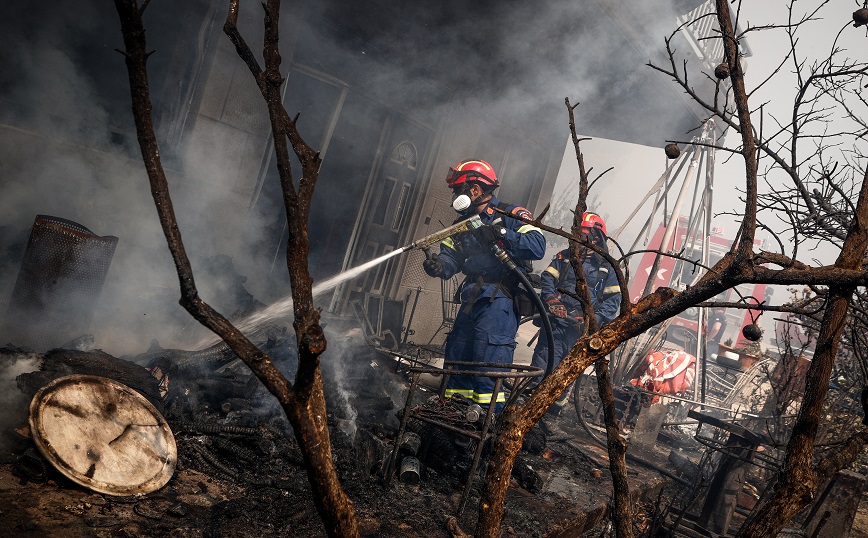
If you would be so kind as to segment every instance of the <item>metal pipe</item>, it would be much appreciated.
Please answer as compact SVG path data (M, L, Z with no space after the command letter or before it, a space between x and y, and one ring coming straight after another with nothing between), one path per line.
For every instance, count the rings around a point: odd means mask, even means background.
M389 460L384 478L384 487L388 487L391 480L391 476L394 471L399 449L399 443L406 429L412 405L412 401L419 382L420 374L417 372L413 374L411 383L409 388L401 421L398 432L396 436L394 445Z
M642 296L646 296L650 294L657 276L657 271L659 267L663 252L669 248L669 244L674 234L679 219L679 215L691 183L690 179L697 171L697 165L700 155L700 151L694 151L690 164L687 171L687 175L672 209L672 217L669 221L666 228L656 256L650 271Z
M660 191L664 188L671 172L673 168L677 165L683 166L684 159L680 161L676 160L670 163L656 183L646 194L644 198L638 203L630 215L625 219L623 224L609 237L616 241L626 226L641 209L645 202L650 198L652 194L659 196ZM657 206L657 199L655 196L655 209ZM667 186L665 190L669 190Z
M715 148L712 144L708 150L706 169L705 217L704 228L703 255L703 266L710 267L710 243L711 225L713 201L713 192L715 157ZM701 375L702 391L700 401L705 402L706 396L707 372L707 363L710 358L707 355L708 344L707 346L707 325L708 317L707 310L703 308L704 318L706 325L706 331L702 331L702 336L698 340L702 343L703 349L701 364Z
M650 214L643 224L642 229L646 235L646 240L658 211L668 197L669 190L674 186L677 179L688 160L688 153L685 152L682 158L677 161L678 167L672 176L668 178L664 188L656 191L655 201ZM633 251L637 246L641 240L643 232L640 232L634 240L630 247L627 251ZM696 151L695 147L691 147L690 156ZM666 214L665 208L663 218L665 224Z
M410 334L410 329L413 318L414 317L419 298L420 293L422 288L419 285L416 289L416 294L414 300L407 323L402 341L405 345ZM408 300L409 298L409 291L408 293Z

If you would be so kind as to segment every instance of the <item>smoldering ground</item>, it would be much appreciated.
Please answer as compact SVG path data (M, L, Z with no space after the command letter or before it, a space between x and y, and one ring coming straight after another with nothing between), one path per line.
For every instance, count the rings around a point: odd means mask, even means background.
M11 455L10 451L15 445L12 435L7 435L10 429L22 426L27 420L29 402L27 397L17 388L15 380L18 375L36 370L39 366L39 358L33 354L22 352L13 352L9 354L3 353L3 359L0 363L0 411L0 432L5 432L0 438L0 456L5 462Z

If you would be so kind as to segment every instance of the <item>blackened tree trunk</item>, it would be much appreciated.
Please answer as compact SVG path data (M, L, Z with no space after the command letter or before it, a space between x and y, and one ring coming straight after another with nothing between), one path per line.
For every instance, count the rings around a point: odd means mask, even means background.
M806 377L805 394L788 444L784 462L773 494L740 530L739 537L758 538L777 535L791 519L814 499L818 485L817 474L813 467L814 445L822 415L822 407L828 390L830 377L847 317L847 313L856 287L852 285L830 285L828 301L820 328L816 349ZM861 269L868 245L868 171L865 172L856 208L856 214L852 221L844 246L835 263L835 267L843 269ZM850 450L839 454L842 458L846 455L856 455L865 445L864 436L857 435L848 443Z
M239 6L237 0L232 0L224 29L253 73L269 109L289 229L287 264L291 282L299 364L294 384L290 383L263 352L254 345L223 316L199 298L174 211L154 132L146 66L147 58L142 14L148 1L139 6L137 0L114 0L122 28L136 130L160 221L179 276L181 295L180 304L198 321L219 335L278 399L290 422L304 457L315 504L329 536L358 536L358 527L353 504L342 489L332 459L319 357L326 348L326 341L319 320L319 311L313 307L312 282L308 269L308 249L307 220L320 162L319 155L304 143L281 103L279 88L283 81L279 73L278 30L279 0L269 0L265 6L265 71L261 70L235 28ZM287 138L302 164L302 175L296 191L290 168Z
M819 84L818 93L828 94L836 76L852 81L868 69L851 63L839 68L828 62L828 70L802 81L791 128L780 130L792 135L790 163L773 152L770 143L759 138L752 124L745 82L728 0L715 1L731 89L735 110L719 103L717 93L714 101L704 101L695 93L667 45L672 62L671 70L659 69L680 83L686 92L726 126L739 132L741 144L733 152L741 155L745 165L741 222L738 238L731 251L694 284L680 293L663 287L635 304L624 301L618 318L601 330L591 327L549 377L544 380L521 408L507 408L499 424L498 438L493 448L481 506L476 536L496 537L502 516L512 464L524 436L559 394L582 374L583 370L624 342L690 306L698 306L723 291L742 283L793 284L828 286L829 295L815 361L811 369L802 408L788 451L781 484L769 505L742 530L746 536L774 536L813 495L816 479L810 463L829 376L854 289L867 283L868 277L862 265L866 250L865 227L868 223L865 198L867 176L862 178L855 207L848 199L829 222L848 222L845 232L822 228L823 235L845 238L841 254L833 267L811 267L784 253L754 252L758 210L758 149L793 179L794 207L821 207L799 197L812 196L797 168L805 159L796 155L796 141L805 122L812 121L816 113L799 113L798 107L811 83ZM866 435L857 434L819 468L823 477L840 468L865 446ZM606 416L616 498L628 488L616 463L620 458L617 429L610 426L611 418ZM621 513L616 530L619 536L629 536L628 510ZM603 377L599 382L604 403L611 388ZM788 220L797 224L803 218L789 209ZM805 134L817 155L816 136ZM812 208L811 222L824 222ZM852 116L852 110L841 101L842 108ZM626 286L619 274L622 291L626 297ZM543 230L558 232L536 222Z

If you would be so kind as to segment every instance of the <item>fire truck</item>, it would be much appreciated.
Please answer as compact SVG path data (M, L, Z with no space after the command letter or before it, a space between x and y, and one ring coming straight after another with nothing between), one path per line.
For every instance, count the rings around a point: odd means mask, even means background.
M687 237L687 217L681 216L669 245L660 248L666 226L661 223L647 245L647 249L679 254L685 258L701 262L702 238ZM670 287L682 291L700 275L701 267L672 257L662 256L650 291L662 287ZM699 309L692 306L673 319L666 333L666 341L684 347L693 346L698 336ZM742 328L760 313L757 309L726 309L727 324L720 343L731 340L731 347L744 347L751 343L742 336ZM772 291L764 284L744 284L728 290L713 298L713 302L751 302L755 304L767 300ZM641 298L649 278L656 256L656 252L645 252L635 267L631 264L630 299L634 302ZM722 227L712 227L709 239L709 268L718 262L730 249L733 241L726 237ZM764 242L756 239L755 246L762 247Z

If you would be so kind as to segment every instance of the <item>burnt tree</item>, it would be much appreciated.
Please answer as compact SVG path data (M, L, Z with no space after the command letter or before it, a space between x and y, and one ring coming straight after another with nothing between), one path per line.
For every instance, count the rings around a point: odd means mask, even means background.
M841 50L834 48L826 60L811 66L791 55L797 70L808 69L810 74L800 77L791 118L766 137L754 125L739 49L740 35L734 30L739 2L732 13L728 0L717 0L715 13L719 34L711 38L722 40L728 87L717 82L715 96L700 96L687 79L686 65L679 65L668 39L666 43L671 65L666 68L651 66L671 77L718 122L738 135L737 148L717 147L738 156L745 164L738 236L730 251L693 285L681 292L662 287L633 304L627 299L626 279L616 264L623 299L620 316L601 330L592 323L560 365L543 381L523 405L507 407L501 418L482 497L476 537L497 537L513 462L525 435L561 393L575 381L588 366L597 361L597 372L605 374L605 356L623 343L689 307L711 305L707 302L719 293L743 283L798 284L824 288L825 302L815 358L807 374L805 395L787 447L786 458L773 495L741 530L741 536L773 536L813 498L819 478L830 476L864 450L866 434L859 431L816 465L813 460L813 449L829 379L854 292L868 283L864 262L868 245L868 175L865 155L856 149L848 162L852 187L834 181L829 173L837 165L827 155L839 142L823 137L827 109L822 100L830 97L858 127L838 132L852 147L865 136L865 123L853 108L867 104L859 90L865 83L866 64L848 60L834 62ZM619 462L619 433L606 412L614 487L616 531L619 537L632 536L629 505L618 500L628 498L626 474ZM769 226L759 220L759 209L783 215L782 221L790 223L795 245L790 253L781 242L779 252L753 251L757 228ZM810 265L799 260L797 247L806 222L818 231L819 238L837 237L840 252L833 265ZM759 156L772 161L771 169L782 171L791 183L788 189L789 204L759 197ZM798 20L780 27L792 33L814 18L815 11ZM609 391L604 374L600 380L601 397L606 403ZM576 212L585 207L587 190L582 190ZM812 180L825 186L819 195L810 188ZM808 129L816 122L821 122L820 135ZM800 143L813 142L805 156ZM789 159L781 155L775 148L790 150ZM788 137L786 144L775 139L776 134ZM811 157L820 165L805 164ZM798 40L791 36L793 51ZM578 284L578 296L586 295ZM559 232L534 222L547 231Z
M268 108L289 231L286 261L291 283L295 332L298 350L298 367L294 381L290 382L274 365L267 354L260 350L224 317L198 296L193 274L176 219L154 131L146 65L149 54L146 49L142 16L149 0L115 0L125 44L124 54L129 75L132 105L138 139L160 221L178 273L181 294L180 303L195 319L221 337L277 398L288 418L304 457L315 504L329 536L357 536L359 532L353 504L341 487L332 458L319 358L326 348L319 310L313 307L312 281L308 266L309 241L307 228L310 205L321 161L319 155L302 140L296 128L295 120L289 117L280 98L281 84L278 23L280 0L269 0L263 5L265 32L263 51L265 66L263 70L236 28L239 0L231 0L224 29L253 75ZM289 157L289 144L303 166L297 184L293 177Z
M627 444L618 431L612 380L609 374L608 362L605 358L594 363L607 437L607 449L613 482L613 511L612 518L617 536L626 537L633 537L632 526L633 512L630 502L627 478L626 458ZM581 217L587 209L587 199L590 188L606 171L593 180L589 180L589 171L585 165L584 156L580 148L581 139L577 137L574 112L577 105L572 106L567 98L565 103L568 110L570 131L579 169L579 197L574 212L574 217L571 229L571 238L581 237ZM576 274L576 292L581 303L583 312L587 312L585 329L586 333L597 332L599 328L583 268L583 261L586 251L593 246L580 241L570 241L570 262ZM618 262L610 257L609 262L617 268ZM619 281L623 290L624 283L619 276ZM599 252L602 256L608 256L603 252Z

